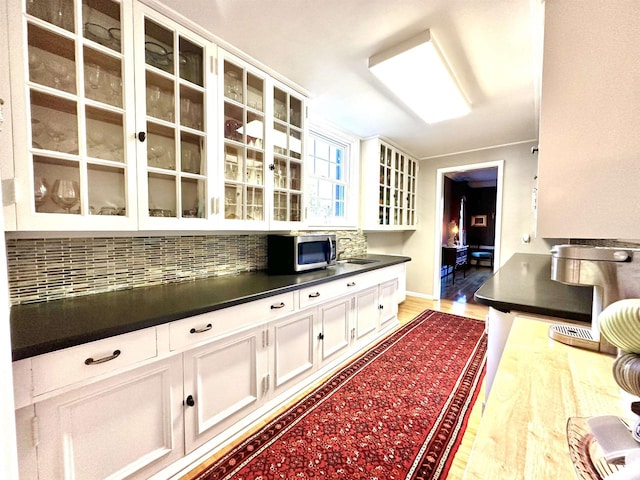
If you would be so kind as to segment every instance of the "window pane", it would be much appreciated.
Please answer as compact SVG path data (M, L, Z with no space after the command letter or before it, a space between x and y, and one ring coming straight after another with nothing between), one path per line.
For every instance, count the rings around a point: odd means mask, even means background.
M332 217L342 222L346 216L346 203L348 184L348 147L341 142L327 137L312 134L308 143L309 147L306 167L307 173L307 181L306 181L308 196L307 206L310 217L315 217L324 223L329 222Z
M330 147L328 143L318 140L316 140L315 144L315 156L320 159L329 160L330 156L329 155Z
M330 178L330 166L329 162L322 160L317 159L316 161L315 168L316 166L315 175L317 176L325 178Z

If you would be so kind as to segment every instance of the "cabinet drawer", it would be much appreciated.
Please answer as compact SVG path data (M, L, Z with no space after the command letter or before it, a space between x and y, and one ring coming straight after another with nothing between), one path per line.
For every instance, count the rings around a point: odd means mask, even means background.
M208 313L194 316L181 320L169 323L170 349L175 350L211 339L217 336L258 324L294 310L294 291L270 297Z
M34 397L65 386L119 369L153 357L157 355L155 328L149 328L93 342L38 356L32 359Z
M377 283L374 276L374 272L369 272L352 276L310 287L299 290L299 304L301 309L312 305L321 303L332 298L351 293L375 284Z

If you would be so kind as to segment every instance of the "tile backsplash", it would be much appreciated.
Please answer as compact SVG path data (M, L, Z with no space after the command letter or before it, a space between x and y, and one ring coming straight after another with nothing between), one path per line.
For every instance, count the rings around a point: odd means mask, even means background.
M209 277L266 269L266 235L249 234L245 235L207 235L185 236L75 238L21 239L6 239L10 298L12 304L32 303L125 289L199 279ZM344 257L366 253L366 236L361 232L345 231L336 233L341 241L339 245Z

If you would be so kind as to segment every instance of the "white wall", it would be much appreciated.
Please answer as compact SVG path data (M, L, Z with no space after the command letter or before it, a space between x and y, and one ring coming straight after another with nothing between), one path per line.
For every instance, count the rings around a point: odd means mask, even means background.
M548 253L552 245L565 241L535 238L535 217L531 207L531 192L536 183L534 178L537 173L537 156L531 153L531 147L536 145L532 142L453 155L421 161L418 180L418 227L416 231L402 234L367 234L371 246L368 251L379 253L401 253L411 257L412 261L407 264L407 291L431 297L434 290L434 268L438 269L440 265L434 265L434 251L442 246L434 244L436 211L436 173L439 168L454 167L492 161L504 160L504 186L502 212L501 251L500 257L495 260L496 269L502 265L515 253ZM522 244L522 236L525 232L531 235L531 243ZM387 240L378 239L383 235L393 235ZM403 239L401 246L399 238Z

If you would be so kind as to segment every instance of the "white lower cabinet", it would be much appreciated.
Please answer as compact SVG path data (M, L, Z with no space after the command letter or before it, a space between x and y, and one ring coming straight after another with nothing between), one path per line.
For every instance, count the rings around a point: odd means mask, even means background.
M393 325L395 320L397 324L398 305L399 301L398 297L399 293L399 280L396 278L379 285L379 298L380 328L384 329Z
M294 386L312 374L316 369L315 348L315 307L287 317L281 320L274 322L272 327L268 330L271 339L267 339L270 349L270 372L267 378L267 385L271 382L272 394L277 395Z
M258 407L266 393L265 383L267 362L264 344L265 328L256 328L205 345L184 353L185 440L187 453L226 429Z
M399 283L404 272L391 268L376 273L388 281L373 285L362 275L351 281L344 296L293 308L294 292L198 316L149 329L145 333L104 340L36 357L23 365L16 383L25 393L16 414L21 479L146 479L155 474L158 478L173 476L190 461L219 446L258 420L272 409L397 325L397 304ZM116 347L125 354L110 355L105 362L123 358L122 366L112 370L96 369L93 377L84 372L66 376L46 388L34 389L40 376L57 376L61 365L73 365L88 355L97 358ZM137 342L147 346L148 353L132 356L125 353L137 351ZM47 370L49 355L60 362ZM157 338L156 349L147 345L149 338Z
M378 330L379 318L378 286L376 286L355 294L354 307L354 341L358 343L367 343L370 337L374 336Z
M35 404L35 435L34 442L37 446L39 479L90 479L144 478L184 456L182 398L182 366L179 357L172 357L51 398Z
M352 296L332 301L318 307L319 313L319 331L318 335L320 364L324 364L334 359L347 352L351 343L350 310L351 312Z

